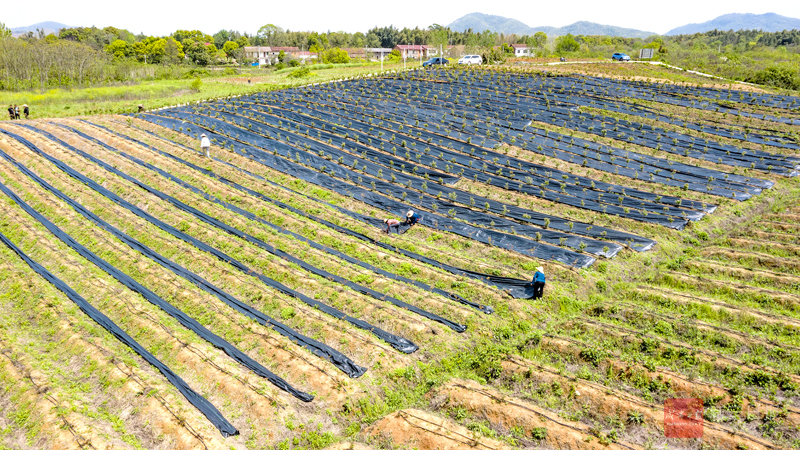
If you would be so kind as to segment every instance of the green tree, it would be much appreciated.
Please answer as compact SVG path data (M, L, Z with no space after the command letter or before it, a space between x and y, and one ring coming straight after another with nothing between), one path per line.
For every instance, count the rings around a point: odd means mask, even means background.
M194 63L201 66L205 66L211 63L212 57L206 49L206 47L204 43L197 42L191 39L184 41L184 50L187 57Z
M577 51L580 49L580 45L572 34L566 34L568 35L558 37L556 40L556 52L560 54L569 53Z
M449 42L449 29L442 26L438 24L434 24L429 27L429 30L427 44L434 47L438 50L440 46L446 50Z
M117 58L122 58L131 56L133 53L133 47L123 40L117 39L105 47L105 52Z
M546 33L540 31L527 38L526 43L529 48L529 53L532 57L534 54L533 49L537 49L542 50L546 43L548 38Z
M183 59L184 59L185 55L182 44L171 37L165 38L164 52L165 60L172 63L176 63Z
M225 54L228 58L233 58L235 57L235 53L239 46L236 42L230 41L226 41L228 42L225 42L222 49Z
M3 40L11 37L12 33L10 29L2 22L0 22L0 40Z
M273 46L275 39L278 34L283 32L283 29L273 24L268 24L261 27L258 32L257 36L266 40L269 46Z
M320 56L321 58L321 62L328 63L338 64L345 63L349 63L350 59L349 55L346 51L339 48L332 48L322 52Z

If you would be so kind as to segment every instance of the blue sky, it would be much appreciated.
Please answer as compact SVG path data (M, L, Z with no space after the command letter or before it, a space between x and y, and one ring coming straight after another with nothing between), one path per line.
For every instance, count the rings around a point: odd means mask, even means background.
M353 0L349 1L307 0L293 2L240 0L227 6L225 2L172 2L160 0L139 0L135 2L112 2L96 0L39 0L35 2L14 2L12 7L5 7L0 20L12 28L50 20L73 26L114 26L151 35L166 35L177 29L199 29L210 34L224 28L255 33L263 24L272 23L285 29L321 31L365 31L373 26L426 27L434 23L447 24L468 13L479 12L515 18L531 26L563 26L582 20L660 33L685 24L703 22L727 13L760 13L772 12L800 19L800 0L785 0L754 2L750 0L709 1L687 0L672 0L668 2L573 0L566 2L520 1L491 2L472 0L462 0L455 2L422 0L382 1Z

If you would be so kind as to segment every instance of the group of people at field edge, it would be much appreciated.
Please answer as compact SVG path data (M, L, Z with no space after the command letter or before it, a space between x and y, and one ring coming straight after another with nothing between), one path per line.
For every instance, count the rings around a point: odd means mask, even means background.
M8 110L9 115L11 120L17 120L21 119L21 112L27 120L30 113L29 108L27 104L21 105L9 105Z

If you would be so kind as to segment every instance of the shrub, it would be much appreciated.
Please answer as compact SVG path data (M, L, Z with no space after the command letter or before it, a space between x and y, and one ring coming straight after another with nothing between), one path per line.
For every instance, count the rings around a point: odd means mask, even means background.
M339 48L332 48L322 52L321 51L320 58L323 63L341 64L345 64L350 62L350 58L347 52Z
M543 427L535 427L531 429L531 438L537 440L544 440L547 436L547 428Z
M746 79L747 81L759 84L776 87L795 90L800 89L800 74L796 68L792 68L787 66L776 65L758 71Z
M202 84L202 82L200 78L195 78L195 79L190 85L190 89L195 92L200 92Z
M309 77L314 75L310 70L308 67L302 67L300 68L295 70L288 74L287 77L294 78L304 78Z

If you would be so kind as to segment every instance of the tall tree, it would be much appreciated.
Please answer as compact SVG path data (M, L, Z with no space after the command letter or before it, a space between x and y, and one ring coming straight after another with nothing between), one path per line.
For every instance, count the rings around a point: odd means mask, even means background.
M12 36L12 33L10 29L2 22L0 22L0 40L3 40L8 38Z
M256 35L266 40L269 46L275 45L274 42L275 39L278 34L283 32L283 29L273 24L268 24L261 27Z

